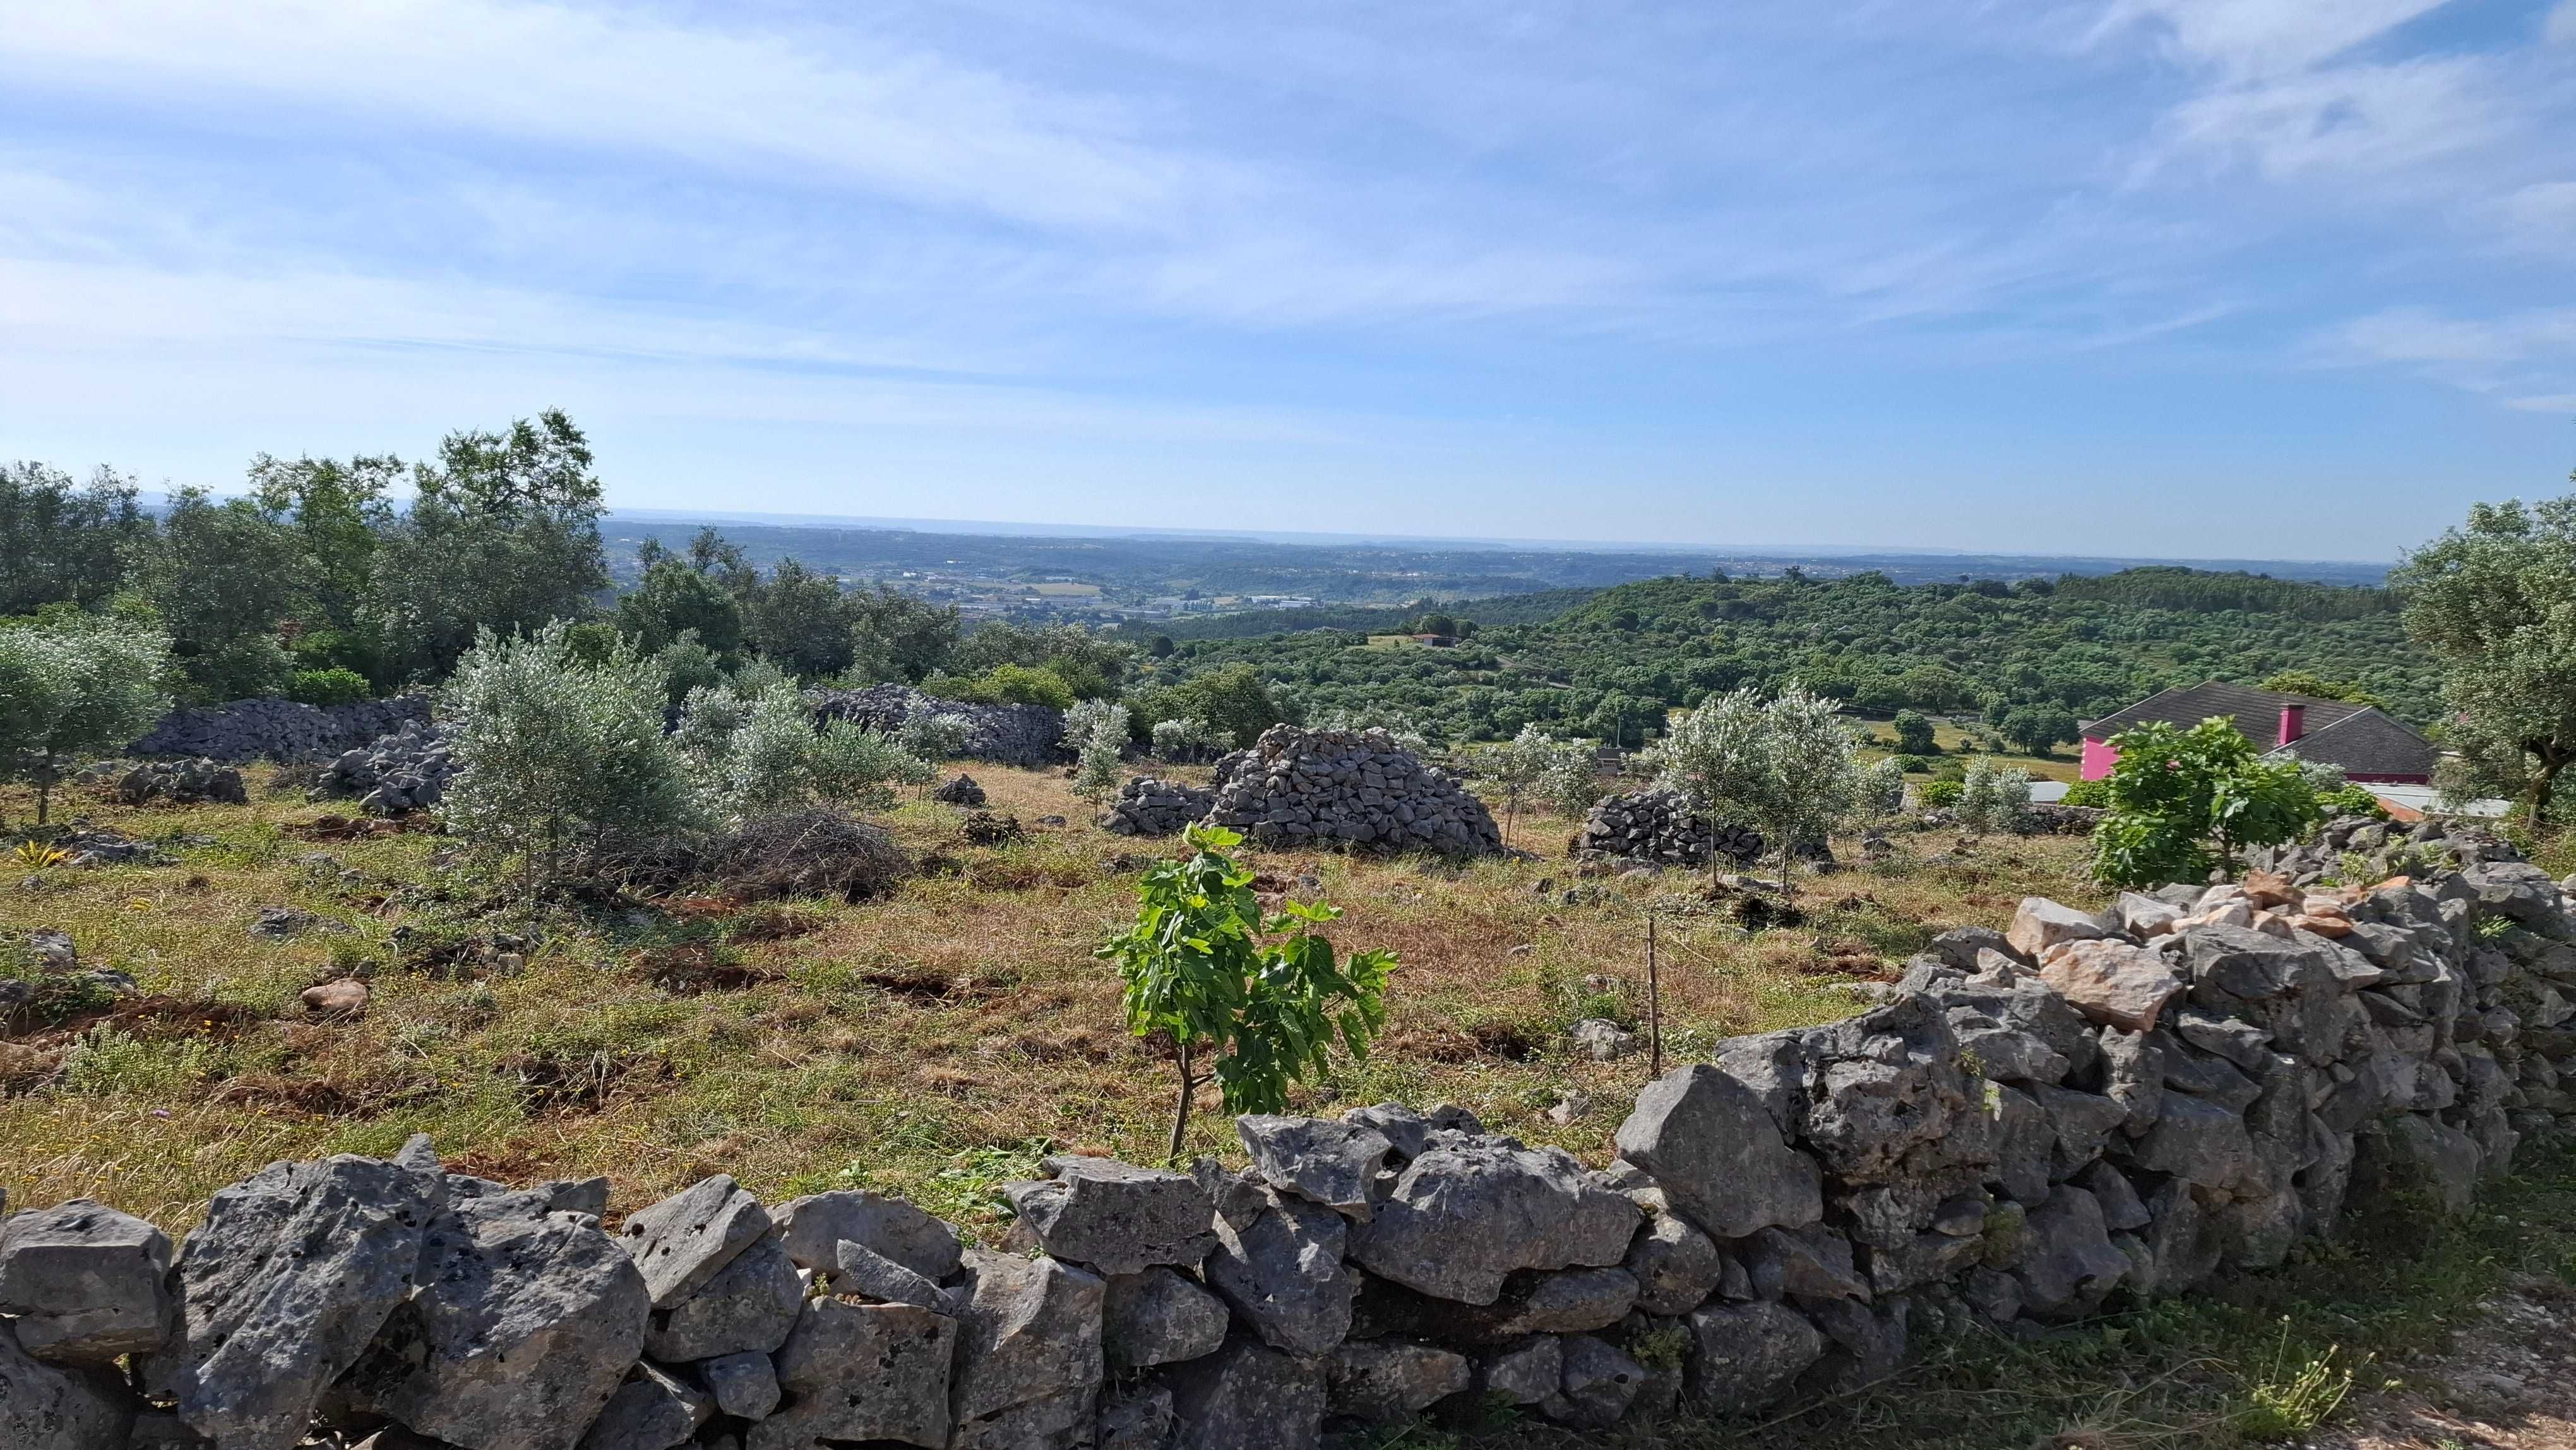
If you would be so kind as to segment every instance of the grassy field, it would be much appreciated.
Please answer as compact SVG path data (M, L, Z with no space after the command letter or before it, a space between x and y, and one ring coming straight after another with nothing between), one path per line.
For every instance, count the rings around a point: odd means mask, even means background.
M1090 953L1105 927L1127 914L1145 854L1172 848L1104 833L1054 773L977 768L995 809L1028 825L1027 842L984 849L959 840L960 810L915 800L885 817L907 846L946 864L873 904L610 901L528 922L468 873L438 867L454 850L437 834L313 840L320 806L256 773L251 805L139 810L74 799L100 827L183 842L165 866L35 870L0 895L0 930L66 929L85 963L129 971L148 997L0 1045L0 1182L18 1202L90 1195L178 1227L219 1187L280 1156L393 1149L411 1131L430 1131L452 1162L503 1179L607 1173L622 1211L721 1168L770 1198L847 1182L898 1190L969 1223L991 1223L991 1187L1048 1144L1104 1147L1138 1162L1158 1158L1172 1103L1168 1061L1124 1030L1115 975ZM1513 840L1544 858L1450 865L1282 852L1252 857L1275 887L1306 877L1346 912L1336 939L1402 954L1381 1050L1304 1094L1314 1113L1385 1099L1463 1102L1498 1127L1599 1161L1648 1070L1643 1055L1605 1064L1570 1057L1565 1030L1587 1015L1639 1023L1646 1013L1645 909L1663 900L1662 941L1665 1040L1677 1060L1722 1036L1847 1015L1855 982L1882 975L1944 925L2002 922L2025 891L2085 899L2076 840L1990 841L1961 864L1910 865L1952 842L1923 836L1896 862L1807 881L1808 926L1748 932L1688 897L1696 879L1577 879L1562 858L1569 822L1521 816ZM356 971L374 998L357 1020L313 1020L298 1001L303 988ZM309 910L323 925L285 942L251 934L262 907ZM1229 1124L1211 1113L1194 1124L1196 1150L1239 1155ZM1591 1114L1561 1126L1544 1115L1568 1091L1591 1095Z

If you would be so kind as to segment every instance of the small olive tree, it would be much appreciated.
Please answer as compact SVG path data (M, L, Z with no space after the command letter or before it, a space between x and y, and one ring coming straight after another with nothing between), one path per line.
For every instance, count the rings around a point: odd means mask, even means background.
M1179 1082L1168 1159L1180 1157L1202 1063L1210 1063L1228 1114L1285 1111L1290 1084L1323 1075L1335 1040L1359 1061L1384 1023L1384 989L1399 961L1390 950L1360 951L1337 963L1334 945L1317 929L1341 915L1330 904L1288 901L1278 913L1265 916L1253 891L1254 872L1225 854L1243 840L1233 831L1192 826L1184 834L1195 853L1186 861L1163 861L1146 871L1137 888L1139 908L1132 923L1103 942L1096 954L1118 966L1129 1028L1138 1038L1164 1034L1173 1045Z
M1675 723L1653 753L1663 785L1683 792L1712 819L1748 821L1779 849L1783 890L1795 896L1790 864L1799 845L1826 839L1861 803L1864 785L1853 733L1839 713L1839 703L1793 684L1766 701L1751 687L1712 697ZM1724 857L1712 853L1712 871L1721 870Z
M973 724L967 717L953 712L935 712L917 709L908 713L896 736L896 743L912 755L935 766L964 754L972 738Z
M1960 797L1955 807L1960 823L1976 833L2009 833L2019 830L2025 822L2030 801L2030 777L2025 769L2002 766L1991 757L1981 756L1970 763L1963 778Z
M1890 756L1882 758L1863 770L1858 799L1858 813L1871 820L1883 821L1900 813L1904 806L1905 773L1901 757Z
M170 639L160 631L118 619L73 615L0 627L0 774L29 781L36 792L36 824L48 824L51 793L66 763L83 753L116 751L148 731L171 703L160 685L170 665Z
M449 829L472 848L520 861L523 893L530 897L562 874L569 856L619 841L647 839L696 827L704 820L679 751L664 731L665 679L657 667L621 640L595 662L581 658L560 619L531 634L501 638L483 629L439 696L457 771L438 807Z
M763 813L802 809L828 802L864 811L886 809L895 803L893 786L928 784L937 768L886 734L843 719L817 725L813 711L793 685L774 680L746 698L727 685L692 690L686 712L673 738L710 813L737 823Z
M1484 752L1484 762L1504 797L1503 839L1508 844L1517 809L1526 799L1575 815L1582 814L1598 796L1593 779L1593 750L1583 743L1560 741L1534 723L1529 723L1510 741Z
M1129 710L1125 705L1103 698L1078 701L1065 715L1065 740L1077 753L1074 793L1093 800L1116 791L1121 781L1123 754L1129 742Z
M1151 748L1156 757L1165 761L1182 762L1200 759L1221 749L1221 742L1215 730L1205 721L1195 717L1159 720L1150 729Z

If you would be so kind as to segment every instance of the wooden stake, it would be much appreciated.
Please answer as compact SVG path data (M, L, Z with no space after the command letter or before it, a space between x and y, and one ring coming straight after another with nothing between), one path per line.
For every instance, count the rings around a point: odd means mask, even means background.
M1663 1076L1663 1047L1660 1028L1660 1003L1656 924L1656 913L1650 905L1648 910L1651 1073L1656 1078Z

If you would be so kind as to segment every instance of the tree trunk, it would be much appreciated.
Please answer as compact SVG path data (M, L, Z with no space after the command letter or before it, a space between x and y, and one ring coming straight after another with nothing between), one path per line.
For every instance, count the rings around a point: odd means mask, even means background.
M36 798L36 824L40 829L48 823L50 794L55 779L54 752L49 749L43 753L35 776Z
M1195 1089L1192 1071L1193 1054L1187 1041L1177 1044L1179 1075L1179 1090L1177 1096L1175 1117L1167 1154L1167 1166L1177 1165L1183 1148Z
M2545 829L2549 822L2549 812L2557 781L2569 758L2568 752L2556 748L2555 742L2537 741L2528 746L2540 759L2540 769L2534 776L2528 793L2527 816L2532 830L2536 833Z

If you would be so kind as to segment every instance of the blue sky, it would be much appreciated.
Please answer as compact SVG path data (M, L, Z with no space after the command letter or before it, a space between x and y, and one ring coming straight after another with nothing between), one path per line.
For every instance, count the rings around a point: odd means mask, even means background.
M2576 433L2576 0L1906 0L1902 3L917 3L600 6L473 0L0 0L0 455L125 467L146 482L232 484L252 452L426 451L442 432L563 405L593 434L614 502L632 506L1521 537L2335 558L2386 558L2485 498L2562 492Z

